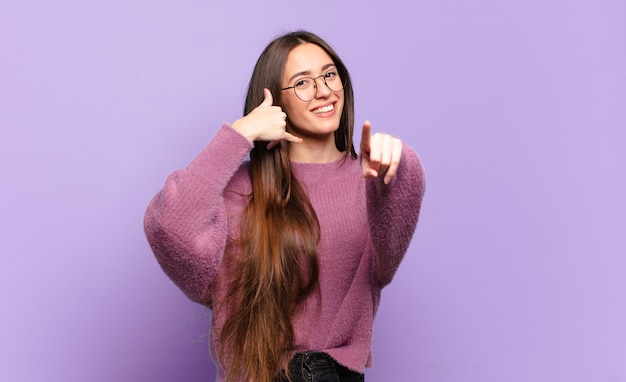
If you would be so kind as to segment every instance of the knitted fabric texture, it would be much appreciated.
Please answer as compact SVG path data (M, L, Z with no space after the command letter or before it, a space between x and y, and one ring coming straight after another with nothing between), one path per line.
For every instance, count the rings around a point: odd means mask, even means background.
M379 302L381 289L391 281L409 245L417 223L425 187L424 171L417 154L405 144L397 174L389 185L383 184L382 177L367 180L362 177L360 160L351 158L323 164L291 162L294 173L307 192L321 225L321 238L318 249L319 267L319 285L303 303L293 321L296 347L294 351L316 350L325 352L346 367L361 372L371 365L371 345L373 321ZM235 241L228 239L239 237L239 219L252 190L246 158L253 145L225 123L211 141L190 164L168 176L163 188L151 201L146 211L144 222L145 233L157 260L165 272L190 299L213 309L211 328L211 348L215 357L222 326L229 309L217 309L227 294L228 275L232 274L232 261L240 252ZM218 382L223 378L223 368L218 364Z

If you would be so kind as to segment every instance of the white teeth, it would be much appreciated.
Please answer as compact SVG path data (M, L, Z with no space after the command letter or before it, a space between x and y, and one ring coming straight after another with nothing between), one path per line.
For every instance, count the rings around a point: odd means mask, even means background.
M330 105L318 108L312 111L316 114L328 112L333 110L334 109L334 105L332 104Z

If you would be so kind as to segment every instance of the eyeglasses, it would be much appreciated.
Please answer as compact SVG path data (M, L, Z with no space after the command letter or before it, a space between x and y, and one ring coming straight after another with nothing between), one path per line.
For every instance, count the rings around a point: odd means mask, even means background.
M317 85L317 79L322 78L325 84L331 91L336 92L343 90L344 86L338 74L336 69L332 69L321 75L316 77L305 77L297 79L293 86L280 89L283 90L293 89L296 96L301 100L305 102L309 102L316 98L318 88Z

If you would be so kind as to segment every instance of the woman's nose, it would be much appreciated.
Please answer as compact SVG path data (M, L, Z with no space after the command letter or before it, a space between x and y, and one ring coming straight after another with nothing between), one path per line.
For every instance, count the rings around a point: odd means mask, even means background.
M314 98L325 98L329 96L331 92L330 88L327 86L323 77L319 77L314 80L315 81L316 91L316 97Z

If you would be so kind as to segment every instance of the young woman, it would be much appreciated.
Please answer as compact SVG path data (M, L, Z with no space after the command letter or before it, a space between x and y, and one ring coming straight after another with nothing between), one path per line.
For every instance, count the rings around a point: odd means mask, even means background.
M275 39L262 53L251 76L243 117L230 124L224 124L207 146L188 166L169 175L163 188L150 202L145 215L145 234L162 268L189 298L212 309L211 348L218 367L218 381L364 381L363 370L371 364L370 351L373 321L379 302L381 289L391 281L416 227L425 184L423 170L417 155L398 139L386 134L371 134L369 121L363 124L359 158L352 144L354 117L353 94L348 71L333 49L316 35L301 30Z

